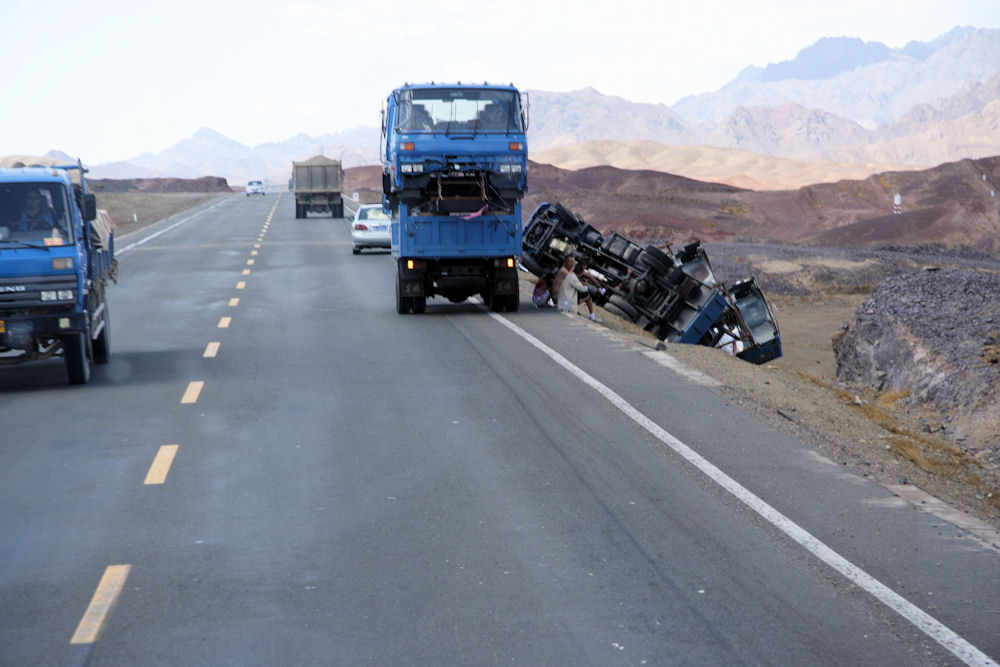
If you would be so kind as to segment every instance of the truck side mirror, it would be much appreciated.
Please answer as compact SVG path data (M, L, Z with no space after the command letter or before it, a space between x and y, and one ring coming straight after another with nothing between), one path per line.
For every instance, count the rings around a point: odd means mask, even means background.
M97 208L95 195L90 193L84 194L83 201L84 207L83 216L86 221L94 221L97 217Z

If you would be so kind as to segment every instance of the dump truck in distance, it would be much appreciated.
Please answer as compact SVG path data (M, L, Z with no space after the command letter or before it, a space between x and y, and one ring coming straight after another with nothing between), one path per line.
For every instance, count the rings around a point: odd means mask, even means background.
M98 214L95 196L88 192L82 164L51 167L21 167L0 169L0 364L15 364L63 356L70 384L83 384L89 381L91 363L108 363L110 356L110 322L106 292L109 282L116 280L117 264L114 258L114 236L111 221Z
M407 84L391 92L382 113L383 206L391 213L391 250L397 263L396 304L398 313L424 312L427 298L438 295L457 303L477 294L495 310L517 310L519 303L517 261L522 245L521 201L526 190L527 155L526 132L527 116L520 92L512 86L483 84L429 84Z
M343 217L343 170L340 162L318 154L308 160L293 162L291 186L295 199L295 218L305 218L309 212L327 213L336 218Z

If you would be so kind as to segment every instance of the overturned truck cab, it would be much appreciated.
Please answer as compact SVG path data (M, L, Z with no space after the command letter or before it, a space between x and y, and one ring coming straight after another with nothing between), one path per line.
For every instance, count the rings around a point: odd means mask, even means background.
M610 312L643 328L661 340L717 347L752 363L761 364L782 355L779 330L772 311L755 280L749 277L728 288L716 280L703 245L697 240L676 250L649 245L643 246L616 232L606 237L560 203L543 203L533 213L525 227L522 260L528 270L539 276L558 270L566 256L587 260L591 274L606 288L598 304Z
M521 201L526 190L527 148L525 136L527 117L520 93L511 85L430 84L407 84L391 92L382 113L383 205L391 214L391 250L397 263L396 304L398 313L424 312L427 298L438 295L457 303L477 294L495 310L518 310L517 258L522 248Z

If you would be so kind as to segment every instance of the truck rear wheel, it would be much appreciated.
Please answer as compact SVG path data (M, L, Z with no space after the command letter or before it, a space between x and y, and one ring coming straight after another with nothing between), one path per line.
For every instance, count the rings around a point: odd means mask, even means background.
M617 294L611 296L605 307L608 311L619 315L632 322L636 321L638 317L638 311L624 298ZM612 306L615 310L607 307ZM621 312L615 312L616 310Z
M668 273L674 265L672 258L657 247L649 244L646 248L644 257L649 266L662 273Z
M412 298L403 296L402 278L400 274L397 272L396 291L396 309L398 314L405 314L409 312L412 307Z
M518 311L520 301L519 296L519 292L509 296L508 299L507 308L508 312L514 312Z
M63 350L69 383L75 385L88 383L90 376L90 361L88 353L88 347L89 337L83 333L78 334L68 334L62 337Z
M413 313L418 314L424 313L426 310L426 298L424 295L419 297L410 297L410 300Z

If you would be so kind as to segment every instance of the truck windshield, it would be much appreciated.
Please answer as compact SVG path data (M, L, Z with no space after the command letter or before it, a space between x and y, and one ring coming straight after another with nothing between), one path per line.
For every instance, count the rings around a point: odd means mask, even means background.
M452 88L435 88L431 89L412 89L402 91L398 100L398 114L395 130L402 132L438 132L461 131L510 133L524 133L518 95L510 90Z
M25 243L54 246L74 244L72 225L68 224L68 203L65 186L51 183L19 183L0 185L0 243Z

